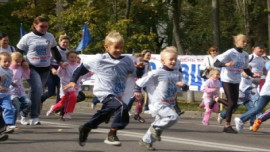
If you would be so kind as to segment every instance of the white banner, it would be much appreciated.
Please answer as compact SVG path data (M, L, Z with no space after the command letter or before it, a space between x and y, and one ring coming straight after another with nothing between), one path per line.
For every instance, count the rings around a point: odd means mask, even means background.
M182 68L183 73L183 77L190 87L190 90L195 91L200 91L200 88L204 79L199 76L199 72L200 64L202 64L204 57L204 55L200 55L196 56L192 55L185 55L181 56L178 56L179 61L180 60ZM155 70L161 67L162 65L160 61L160 55L158 54L152 54L151 57L150 63L153 70ZM88 79L83 82L83 85L94 85L94 74L92 77ZM79 55L82 60L90 60L96 55L86 55L80 54L82 55ZM129 55L131 54L126 54Z

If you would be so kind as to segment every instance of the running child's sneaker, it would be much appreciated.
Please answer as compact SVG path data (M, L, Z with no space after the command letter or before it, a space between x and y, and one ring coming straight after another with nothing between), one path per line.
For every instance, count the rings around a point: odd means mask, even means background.
M244 132L243 131L244 124L239 117L236 117L235 119L235 123L237 132L242 133L240 132Z
M65 119L72 119L71 114L69 113L65 113L63 117Z
M252 131L256 132L259 128L262 122L260 121L262 120L256 119L254 122L253 126L252 127Z
M7 140L9 136L6 134L0 134L0 141L4 141Z
M158 141L161 141L161 137L162 131L161 130L157 130L152 127L154 126L150 126L150 131L153 137L154 138Z
M150 151L154 151L155 150L154 146L153 148L151 143L147 143L145 142L141 139L139 142L139 145L145 148Z
M91 130L91 129L81 126L79 128L79 145L81 146L85 146L85 144L87 140L88 135Z
M47 110L46 116L49 116L53 111L53 109L54 105L52 105L48 111Z
M33 118L29 120L29 124L32 125L41 125L39 118Z
M26 117L21 116L20 124L21 123L23 125L29 125L29 122Z
M104 143L111 145L117 146L121 146L121 143L116 135L111 135L107 137L104 141Z
M144 123L145 121L139 114L135 114L137 115L134 115L134 119L141 123Z
M221 113L218 114L217 122L220 124L222 124L223 118L221 117Z

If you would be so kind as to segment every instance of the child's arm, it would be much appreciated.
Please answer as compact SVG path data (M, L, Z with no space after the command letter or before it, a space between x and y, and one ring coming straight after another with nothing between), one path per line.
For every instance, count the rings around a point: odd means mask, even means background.
M58 70L57 68L57 74L60 78L61 77L65 76L66 72L66 70L65 70L68 65L68 64L66 61L65 64L64 62L62 66L59 66Z
M26 79L29 79L30 77L30 71L29 67L26 68L22 67L22 77ZM15 75L15 74L14 73L14 75Z
M208 93L215 92L220 89L216 88L211 88L209 84L210 83L209 79L204 83L206 84L202 85L202 91Z
M76 68L74 72L73 73L70 83L66 84L68 85L63 86L63 90L65 90L69 88L75 88L76 84L77 80L78 82L79 77L88 73L89 72L91 72L82 64L80 64L80 66Z

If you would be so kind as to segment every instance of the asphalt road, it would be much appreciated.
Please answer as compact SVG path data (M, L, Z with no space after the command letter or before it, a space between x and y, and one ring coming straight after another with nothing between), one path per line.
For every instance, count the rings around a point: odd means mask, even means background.
M52 100L45 102L41 115L41 121L42 125L38 126L23 126L18 123L17 125L18 129L14 133L9 135L9 141L0 142L0 152L138 152L147 151L138 145L139 140L143 136L153 119L149 114L141 114L146 119L146 123L140 123L134 120L131 115L130 123L127 128L118 132L118 136L123 146L118 147L105 144L104 141L109 130L109 124L101 124L99 128L92 131L89 135L87 143L83 148L78 145L78 126L87 121L96 111L91 109L89 104L85 102L76 105L76 109L71 120L62 121L55 115L48 117L45 116L45 112L53 102ZM248 130L248 124L246 124L244 132L240 134L230 134L222 133L223 126L217 123L215 118L217 116L214 113L209 126L205 126L201 124L202 116L203 113L199 112L186 112L174 126L163 132L162 137L162 141L154 144L156 151L165 152L188 151L186 152L207 151L219 151L223 152L228 151L270 151L269 143L270 133L270 123L268 122L262 125L258 132L252 132ZM96 108L97 110L100 105Z

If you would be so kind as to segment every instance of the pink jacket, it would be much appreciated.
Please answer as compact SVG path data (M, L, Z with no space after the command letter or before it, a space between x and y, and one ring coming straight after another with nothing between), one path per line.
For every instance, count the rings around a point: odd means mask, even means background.
M10 69L13 71L13 75L12 82L17 84L19 86L17 87L10 86L11 92L11 99L14 99L16 97L20 97L25 96L25 90L22 82L24 78L25 79L29 79L30 75L30 69L25 69L20 66L21 67L15 67L14 65L10 65Z
M212 79L214 78L208 78L210 79L206 80L202 86L202 92L204 92L203 97L202 97L204 101L205 102L207 102L205 103L212 101L210 100L217 96L219 96L220 92L219 93L220 85L220 81L218 80ZM216 89L218 90L215 90Z

